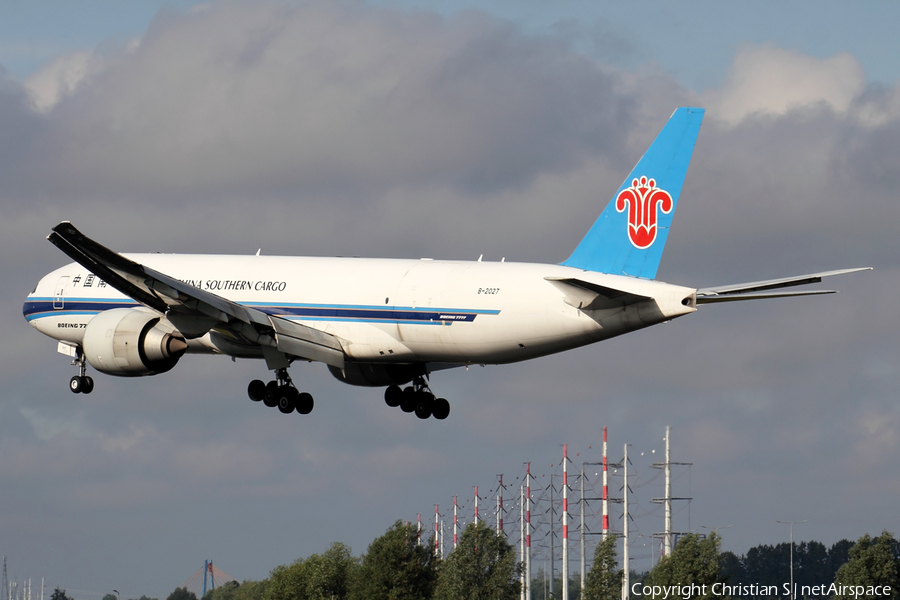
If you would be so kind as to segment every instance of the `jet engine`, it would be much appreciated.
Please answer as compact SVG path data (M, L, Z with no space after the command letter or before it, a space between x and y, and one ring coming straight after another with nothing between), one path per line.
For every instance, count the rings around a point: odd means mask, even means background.
M344 370L329 365L329 369L334 377L343 382L351 385L371 387L379 387L393 385L401 385L411 381L416 377L427 373L423 364L390 364L368 363L346 361Z
M90 364L99 371L111 375L128 377L152 375L165 372L173 368L187 348L186 340L175 327L155 313L142 309L119 308L101 312L89 321L84 332L83 343L84 354Z

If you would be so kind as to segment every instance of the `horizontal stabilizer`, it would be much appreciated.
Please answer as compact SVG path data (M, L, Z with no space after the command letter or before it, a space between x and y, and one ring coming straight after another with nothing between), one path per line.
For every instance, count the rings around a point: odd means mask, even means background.
M231 331L251 343L275 347L279 351L306 359L320 361L339 368L344 367L344 354L339 340L334 336L231 301L156 271L123 256L85 236L68 221L55 226L48 240L77 262L105 281L109 285L140 303L168 316L178 326L182 324L197 327L189 337L198 337L214 327Z
M806 296L838 293L834 290L811 290L813 291L782 292L751 294L739 294L712 296L697 296L696 302L698 305L716 303L760 299L766 299L787 297Z
M631 293L575 278L566 278L546 277L545 279L555 285L566 294L566 303L583 310L599 310L615 308L650 300L650 297Z
M782 288L819 283L825 277L873 269L869 267L864 267L830 271L784 278L698 289L697 294L697 304L756 299L827 294L836 292L829 290L819 290L804 292L781 292L765 294L755 293Z

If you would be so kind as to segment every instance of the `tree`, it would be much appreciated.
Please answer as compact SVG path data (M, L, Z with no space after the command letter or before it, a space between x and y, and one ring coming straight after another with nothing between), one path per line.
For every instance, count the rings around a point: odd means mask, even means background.
M111 593L108 593L103 596L102 600L118 600L117 596L116 595Z
M354 578L349 596L353 600L399 600L430 599L433 593L437 579L437 561L431 547L426 548L418 543L418 533L412 524L404 525L398 520L385 534L374 541L370 545Z
M897 542L889 532L883 531L881 535L874 540L867 534L860 538L856 544L850 549L848 561L839 569L835 578L838 593L833 598L840 600L845 598L872 597L876 596L894 598L900 597L900 559L897 552ZM841 586L861 586L866 590L862 595L855 591L842 590ZM890 597L874 590L875 587L890 586Z
M670 555L662 559L650 572L643 584L668 586L677 585L691 585L706 586L706 595L692 594L691 598L705 598L721 600L727 597L713 594L712 588L715 583L720 582L719 576L721 559L719 549L721 538L714 532L704 539L695 534L688 534L680 539Z
M434 596L435 600L516 600L519 594L521 566L517 563L514 549L503 536L498 535L482 521L468 525L460 538L458 546L438 568L438 578Z
M66 590L59 588L55 588L51 595L50 600L75 600L66 595Z
M177 587L167 598L167 600L198 600L196 594L185 587Z
M617 569L616 550L616 536L608 535L595 549L592 568L587 572L585 579L585 588L582 595L582 600L618 600L621 596L621 591L623 576L623 569Z
M291 565L275 567L262 595L263 600L342 600L348 597L349 583L359 563L351 555L349 547L341 543L335 543L322 555L314 554L306 559L300 559Z

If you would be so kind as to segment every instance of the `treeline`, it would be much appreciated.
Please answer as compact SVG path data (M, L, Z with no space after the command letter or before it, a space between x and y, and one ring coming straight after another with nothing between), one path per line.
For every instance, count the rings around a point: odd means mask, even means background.
M324 552L273 569L269 577L261 581L228 582L206 593L202 600L518 600L522 568L513 545L483 522L467 525L456 548L443 561L434 556L433 543L420 545L416 526L397 522L382 536L371 543L366 553L356 558L345 544L335 542ZM720 537L715 533L706 537L693 534L681 537L670 556L663 559L650 571L639 575L632 572L630 580L631 598L647 600L655 589L670 589L669 597L686 597L684 586L693 586L688 597L720 599L785 596L790 568L790 544L756 546L743 555L720 551ZM888 531L875 538L865 535L855 543L843 540L828 548L818 542L802 542L794 545L794 579L798 598L885 598L900 598L900 544ZM580 588L580 577L576 573L569 581L569 600L621 600L623 573L617 561L617 540L611 536L596 546L592 568L586 573L584 590ZM549 582L539 570L531 583L532 600L549 600ZM178 587L166 600L198 600L194 592ZM56 589L50 600L70 600L63 590ZM562 581L556 577L553 597L560 598ZM119 600L110 594L102 600Z
M791 546L788 542L775 545L762 545L752 548L744 555L738 556L731 552L723 552L720 560L722 578L732 583L749 585L754 584L779 587L788 581L791 562ZM854 543L845 539L834 544L829 548L817 541L795 543L793 549L793 580L801 588L805 586L814 586L835 581L838 570L849 560L849 554Z
M787 597L805 599L815 598L846 599L883 599L900 598L900 544L886 531L876 538L865 535L854 544L843 539L827 550L824 545L817 542L794 544L793 591L790 587L790 544L756 546L743 556L719 551L720 539L716 533L704 538L691 534L679 540L671 555L665 558L635 585L631 586L632 599L645 595L654 588L675 590L682 597L719 599ZM696 586L686 593L685 586Z

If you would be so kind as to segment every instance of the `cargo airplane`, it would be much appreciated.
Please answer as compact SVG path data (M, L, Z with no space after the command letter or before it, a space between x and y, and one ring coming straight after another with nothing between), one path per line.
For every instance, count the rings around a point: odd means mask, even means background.
M697 289L654 280L704 113L700 108L678 108L571 255L559 265L506 262L307 257L152 254L118 254L84 235L68 221L53 227L48 239L75 261L44 276L24 302L23 315L36 330L58 341L58 351L72 358L80 373L69 380L72 393L90 393L95 385L86 364L105 374L130 377L160 374L171 370L186 352L262 359L275 376L270 381L254 380L248 385L248 397L285 412L310 413L314 398L295 387L287 369L294 362L323 362L342 383L385 388L385 403L424 418L446 419L451 405L430 391L430 375L436 371L473 364L505 364L537 358L604 340L692 313L702 304L788 296L833 293L827 290L782 291L787 287L819 282L823 277L860 270L848 269L749 283Z

